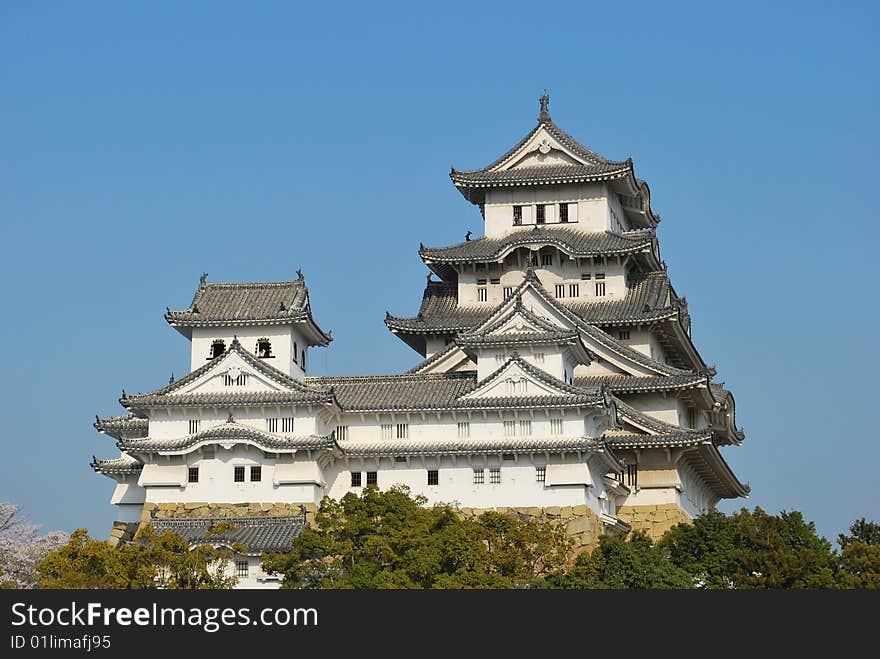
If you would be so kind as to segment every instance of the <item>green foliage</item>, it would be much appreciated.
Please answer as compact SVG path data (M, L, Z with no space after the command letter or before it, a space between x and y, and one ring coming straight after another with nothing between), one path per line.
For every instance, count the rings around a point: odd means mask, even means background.
M92 539L84 528L75 531L66 545L52 552L37 565L40 588L57 589L228 589L235 586L237 578L224 573L232 554L245 552L246 548L239 546L215 548L207 544L191 548L183 537L173 532L156 533L149 525L137 535L136 541L115 547L108 542ZM222 529L219 533L225 533L230 529Z
M570 569L550 576L546 581L545 587L565 589L684 589L693 587L694 582L688 573L673 564L664 548L656 544L644 533L633 533L630 539L620 534L601 537L597 548L591 553L583 553L579 555Z
M867 521L863 518L854 522L851 526L849 535L840 534L837 543L841 546L839 583L842 588L880 589L880 525Z
M668 550L673 563L687 572L701 585L708 588L777 589L808 588L836 588L836 557L828 540L817 535L813 522L805 522L800 512L783 512L777 516L769 515L757 506L753 512L743 509L729 516L713 511L697 518L692 525L679 525L670 530L660 542Z
M264 570L284 575L283 588L385 589L390 588L508 588L529 586L560 567L572 545L563 528L488 512L475 519L464 519L449 505L425 506L425 497L411 497L407 488L396 487L384 492L369 486L361 496L349 492L339 502L325 497L316 516L317 527L308 529L296 540L290 553L265 556L263 563Z

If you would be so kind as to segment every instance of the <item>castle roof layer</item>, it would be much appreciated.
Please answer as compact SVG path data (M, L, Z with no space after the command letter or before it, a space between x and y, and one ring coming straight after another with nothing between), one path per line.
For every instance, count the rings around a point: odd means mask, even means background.
M186 336L190 336L192 327L228 327L291 324L304 324L310 338L318 345L326 345L332 340L329 334L320 329L312 318L308 290L302 277L295 281L234 283L206 283L207 273L201 279L190 306L183 310L167 310L165 317L167 322Z
M248 554L256 554L264 552L290 552L294 539L299 536L306 527L305 515L292 515L290 516L258 516L240 517L152 519L151 524L156 532L172 531L179 534L191 545L204 544L230 546L237 544L246 545ZM208 531L222 523L232 524L233 529L225 533L208 535Z

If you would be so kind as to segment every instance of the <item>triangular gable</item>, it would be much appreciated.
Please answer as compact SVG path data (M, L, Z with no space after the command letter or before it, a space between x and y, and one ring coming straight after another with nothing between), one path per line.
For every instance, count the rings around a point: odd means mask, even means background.
M560 142L545 126L541 125L519 150L508 160L492 171L502 171L541 166L560 165L587 166L596 164L579 156Z
M261 370L257 369L236 352L228 352L215 359L214 368L181 387L168 394L169 396L195 394L218 393L232 391L227 383L227 378L242 383L235 386L234 392L262 392L289 391L294 388L269 377Z
M446 349L436 354L408 371L407 373L429 374L430 373L441 373L467 370L472 371L476 369L476 365L472 362L470 358L461 348L454 344L450 344Z
M581 396L586 393L576 389L514 356L497 370L482 381L472 390L459 398L462 400L488 398L502 398L521 397L526 398L546 396L560 397Z

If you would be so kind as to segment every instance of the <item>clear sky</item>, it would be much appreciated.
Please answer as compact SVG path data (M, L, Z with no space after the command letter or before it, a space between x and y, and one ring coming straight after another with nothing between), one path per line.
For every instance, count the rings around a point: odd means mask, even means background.
M750 499L721 503L722 510L759 505L770 511L799 509L831 538L862 515L879 521L877 407L878 248L875 243L878 135L877 3L579 2L571 3L419 3L7 2L0 5L0 281L5 374L0 379L3 430L0 499L16 502L48 529L85 527L101 538L110 531L113 482L90 471L90 456L116 456L114 441L91 428L94 415L116 415L120 391L149 391L188 370L188 342L162 320L165 307L186 308L204 270L216 281L293 279L298 267L305 272L317 321L336 339L309 361L314 374L394 373L412 367L420 357L384 328L384 312L410 316L418 309L426 274L417 246L443 246L483 232L479 211L461 198L448 179L450 165L467 169L486 165L533 128L542 89L549 89L553 120L583 143L613 160L633 156L637 174L651 185L662 251L675 287L689 300L696 345L735 394L746 442L723 453L752 491Z

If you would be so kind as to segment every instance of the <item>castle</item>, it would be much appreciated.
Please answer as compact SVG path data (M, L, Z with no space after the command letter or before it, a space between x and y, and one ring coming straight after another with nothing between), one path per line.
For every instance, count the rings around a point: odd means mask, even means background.
M233 566L243 587L276 587L279 582L258 567L261 552L287 549L324 496L339 498L373 483L382 489L402 483L431 502L456 502L466 515L493 508L565 523L580 547L589 547L601 533L639 529L656 537L676 523L694 518L724 498L746 497L748 490L723 460L719 448L742 443L732 394L713 381L715 375L694 346L687 303L673 288L661 258L648 185L636 177L632 160L610 161L582 145L552 122L545 92L536 126L508 152L481 170L450 172L453 185L483 214L485 234L448 247L420 247L419 254L430 271L420 308L414 317L386 315L385 325L423 358L403 374L331 377L307 374L312 349L327 347L332 338L313 318L306 280L256 283L212 283L203 275L188 309L166 312L166 321L191 342L191 373L152 392L122 395L123 416L96 419L95 428L116 439L120 458L92 460L93 469L118 483L111 499L118 511L111 537L126 541L141 523L173 529L196 543L218 519L230 519L236 529L227 539L250 547Z

